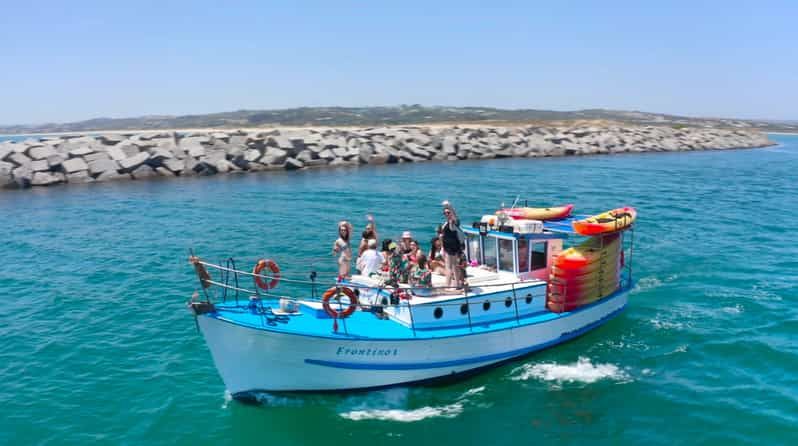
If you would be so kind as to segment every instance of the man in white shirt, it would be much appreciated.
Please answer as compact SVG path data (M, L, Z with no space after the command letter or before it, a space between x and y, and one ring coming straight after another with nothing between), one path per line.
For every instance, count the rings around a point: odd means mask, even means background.
M384 261L382 254L376 250L377 242L375 239L369 239L368 242L367 248L357 260L357 266L361 273L361 275L368 276L372 273L379 272Z

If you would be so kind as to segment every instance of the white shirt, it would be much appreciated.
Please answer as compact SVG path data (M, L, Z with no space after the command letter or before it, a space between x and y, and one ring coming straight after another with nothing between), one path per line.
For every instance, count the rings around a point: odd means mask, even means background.
M369 276L371 273L380 271L383 260L383 255L374 249L366 249L358 259L357 264L358 268L363 276Z

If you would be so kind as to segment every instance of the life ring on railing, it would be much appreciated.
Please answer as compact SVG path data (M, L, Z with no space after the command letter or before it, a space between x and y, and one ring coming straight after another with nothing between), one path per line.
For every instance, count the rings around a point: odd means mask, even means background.
M260 288L266 290L274 289L278 285L280 277L280 270L278 265L272 259L260 259L257 263L253 270L255 284ZM272 279L267 285L259 274L267 267L272 273L271 277Z
M335 319L344 318L348 317L357 309L358 303L357 297L353 290L347 287L341 287L335 286L330 288L323 294L322 299L323 308L328 315ZM340 312L332 308L329 301L334 297L340 300L341 295L348 297L349 301L347 308Z

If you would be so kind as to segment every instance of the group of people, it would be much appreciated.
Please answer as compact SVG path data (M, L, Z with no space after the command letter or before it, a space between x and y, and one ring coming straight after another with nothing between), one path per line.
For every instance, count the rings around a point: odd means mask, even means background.
M399 283L408 283L416 287L424 287L428 288L432 286L432 273L446 275L446 287L462 288L464 284L465 270L465 259L464 252L465 240L455 210L448 201L443 201L444 222L438 226L436 236L431 239L428 253L424 253L410 231L404 231L398 243L390 239L383 239L379 251L376 223L371 215L367 215L368 222L362 234L357 253L356 265L361 275L370 276L376 274L387 276L385 284L397 287ZM338 237L333 246L333 255L338 255L338 281L351 277L351 265L353 258L353 251L351 239L353 228L349 222L343 221L338 224Z

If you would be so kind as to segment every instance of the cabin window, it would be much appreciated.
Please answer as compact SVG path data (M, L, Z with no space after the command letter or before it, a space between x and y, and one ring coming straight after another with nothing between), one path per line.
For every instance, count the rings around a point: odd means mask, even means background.
M467 252L469 261L475 261L478 263L482 263L481 255L480 242L480 237L476 235L469 234L467 237Z
M514 264L513 245L514 240L498 239L499 259L499 269L505 271L514 272Z
M526 239L518 239L518 253L519 269L519 273L524 273L529 271L529 241Z
M547 243L535 243L532 245L531 262L531 270L537 270L546 267L547 259Z
M487 237L484 242L484 264L495 269L497 268L497 248L496 239L491 237Z
M440 319L443 315L443 309L439 307L436 307L433 314L435 318L436 319Z

